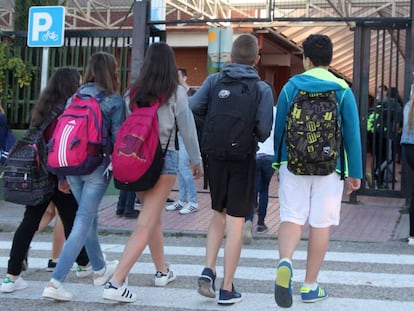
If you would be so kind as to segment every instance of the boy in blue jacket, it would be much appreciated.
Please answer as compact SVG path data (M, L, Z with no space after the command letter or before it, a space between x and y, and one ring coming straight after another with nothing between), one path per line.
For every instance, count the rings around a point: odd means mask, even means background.
M306 72L294 76L285 84L278 99L274 136L275 160L273 164L274 168L279 171L279 183L280 225L278 237L280 261L277 268L275 286L275 301L281 307L290 307L292 303L292 277L293 273L292 262L293 253L301 238L303 226L307 220L310 226L305 282L301 288L301 298L303 302L314 302L327 298L328 294L327 290L319 286L317 282L318 274L329 244L331 226L339 224L341 202L344 184L340 174L343 167L348 189L348 194L360 188L361 180L363 174L361 144L358 111L355 98L352 91L344 80L338 78L328 71L332 58L333 48L330 38L324 35L315 34L310 36L303 42L303 64ZM346 161L341 165L339 156L336 169L332 173L323 176L313 175L296 175L288 170L287 165L288 161L285 128L288 111L299 90L316 93L334 91L338 104L338 110Z

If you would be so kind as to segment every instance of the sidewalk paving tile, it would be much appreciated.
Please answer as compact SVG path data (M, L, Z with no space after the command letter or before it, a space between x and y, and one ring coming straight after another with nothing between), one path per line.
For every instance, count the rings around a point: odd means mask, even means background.
M363 241L387 241L392 239L396 227L401 217L400 210L404 203L404 199L376 197L366 197L358 196L358 204L349 204L349 198L344 195L341 213L341 218L340 225L332 227L331 236L331 240ZM209 191L202 189L203 180L201 179L196 181L196 186L198 194L199 211L186 215L182 215L177 211L162 211L162 219L164 232L169 233L198 234L206 234L212 214ZM261 237L276 238L280 224L278 195L277 192L277 180L276 175L273 176L269 191L269 199L268 210L265 222L269 229L263 233L256 233L256 224L257 218L254 219L253 234L254 237ZM106 207L100 210L99 224L101 229L107 229L125 231L123 230L132 231L137 220L119 217L115 215L117 197L113 195L112 202L107 202ZM169 197L175 200L178 199L178 183L176 183ZM309 225L304 225L302 238L307 239L309 232Z

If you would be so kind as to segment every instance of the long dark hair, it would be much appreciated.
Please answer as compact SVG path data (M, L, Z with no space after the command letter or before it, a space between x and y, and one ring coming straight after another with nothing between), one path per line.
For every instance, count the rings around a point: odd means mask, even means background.
M155 99L160 98L162 102L169 99L176 90L179 83L178 80L178 73L173 50L170 46L163 42L158 42L150 45L145 56L144 61L137 79L132 85L131 89L131 93L135 95L130 105L131 110L136 103L141 107L150 106Z
M36 126L40 126L42 122L46 119L55 106L61 104L66 104L66 102L74 93L79 88L80 82L80 73L76 68L68 67L62 67L57 70L48 81L46 87L42 91L38 99L31 112L31 125Z
M105 52L100 51L92 54L89 60L84 76L84 83L94 82L98 84L106 90L110 94L116 93L119 87L119 83L117 75L117 62L115 58L112 54Z

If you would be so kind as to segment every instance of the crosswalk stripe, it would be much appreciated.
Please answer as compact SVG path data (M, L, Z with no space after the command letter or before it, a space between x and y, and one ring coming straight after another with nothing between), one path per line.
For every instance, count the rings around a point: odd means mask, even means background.
M318 278L319 282L328 284L357 285L365 285L375 287L402 288L413 288L413 274L407 274L383 273L344 271L336 271L322 270ZM235 278L239 279L263 281L274 281L275 273L275 268L267 268L240 266L236 273ZM177 276L190 277L198 277L203 268L203 265L185 264L172 264L171 266ZM154 264L150 262L137 262L129 272L133 274L155 274ZM29 258L29 268L44 269L46 266L46 259L38 258ZM295 269L294 274L293 281L301 282L305 276L305 270L301 269ZM7 257L0 257L0 268L7 268ZM223 266L217 266L217 271L218 275L223 275Z
M181 310L223 310L222 306L217 305L216 300L202 297L197 294L195 289L169 288L162 288L139 286L141 287L130 286L130 289L138 295L137 301L131 305L144 306L150 306L161 308L178 308ZM389 301L370 299L355 299L330 297L329 299L313 304L301 304L299 295L294 295L294 306L293 310L321 311L344 310L373 310L377 311L408 310L414 310L414 302L409 302ZM64 287L74 295L72 301L90 303L98 303L102 304L102 308L106 308L112 305L123 305L102 299L102 293L103 287L97 287L87 284L76 284L67 282ZM227 307L226 310L250 311L253 310L276 310L277 308L273 299L273 295L258 293L243 293L243 302ZM1 298L8 298L29 300L40 299L45 283L38 281L28 281L30 290L17 291L10 294L3 294ZM63 307L71 303L70 302L60 306Z
M333 261L338 262L361 263L394 264L392 265L405 265L414 263L414 255L403 255L393 254L371 253L337 252L330 252L328 251L325 257L325 262ZM166 255L205 256L205 247L187 247L165 246L164 250ZM241 258L247 258L268 259L277 261L279 256L277 249L273 250L268 250L248 249L242 249ZM120 244L109 244L103 243L101 246L103 252L122 253L124 249L124 245ZM31 250L39 250L50 251L52 246L51 242L31 242ZM295 260L306 260L307 253L304 251L297 250L293 258ZM5 241L0 241L0 249L9 250L11 247L11 242ZM219 253L219 257L223 257L223 249L220 249ZM144 251L145 254L149 254L149 250L147 247Z
M412 293L414 278L410 268L414 263L414 255L385 254L379 253L327 252L325 260L329 267L321 269L317 281L331 289L334 295L327 300L312 304L302 304L299 293L295 290L293 310L347 311L351 310L399 311L414 310L414 298L409 298ZM146 307L150 310L168 310L172 308L179 310L223 310L223 307L217 304L217 300L205 298L197 294L196 290L198 277L203 268L205 247L197 246L166 246L165 255L178 278L173 284L164 288L159 288L145 284L137 286L136 279L141 280L139 276L152 279L156 271L149 255L141 259L131 268L129 288L139 296L133 305ZM243 302L225 309L243 311L262 310L274 310L278 308L274 302L273 291L276 264L278 259L277 244L273 241L276 249L254 249L246 247L242 250L241 261L235 276L235 282L243 296ZM29 276L25 278L29 285L27 289L8 294L0 293L0 299L12 299L40 300L46 281L36 281L41 279L47 280L51 273L45 271L52 244L48 242L32 241L29 256ZM101 299L103 287L94 287L90 279L82 279L75 282L65 281L65 288L74 294L73 302L83 303L92 309L109 309L115 303ZM125 247L122 243L102 243L101 247L109 258L118 260ZM11 245L11 241L0 241L0 270L6 272L9 252ZM293 281L296 289L305 279L304 263L295 262ZM218 282L224 276L222 263L223 249L221 249L217 268ZM294 261L306 261L306 251L299 250L295 252ZM401 298L401 292L407 292L407 298ZM147 247L143 254L150 254ZM352 298L338 298L348 296L350 292ZM364 295L364 289L369 291Z

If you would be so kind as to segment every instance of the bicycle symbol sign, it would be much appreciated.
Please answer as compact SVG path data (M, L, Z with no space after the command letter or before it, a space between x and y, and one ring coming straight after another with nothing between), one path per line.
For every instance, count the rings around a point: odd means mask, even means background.
M64 45L64 33L65 11L65 7L61 6L34 6L29 9L28 37L27 41L28 47L60 47Z

